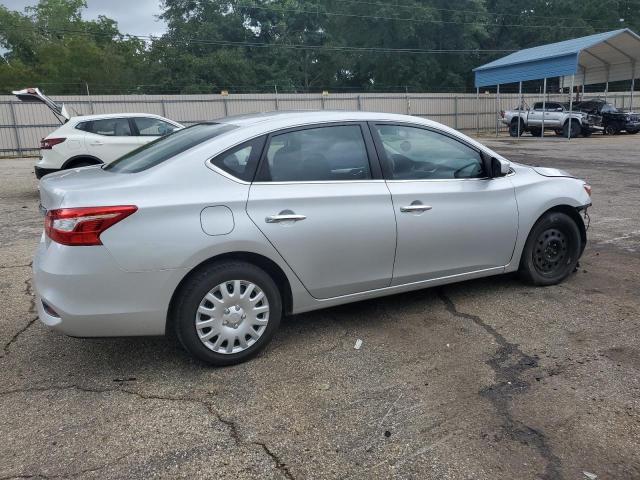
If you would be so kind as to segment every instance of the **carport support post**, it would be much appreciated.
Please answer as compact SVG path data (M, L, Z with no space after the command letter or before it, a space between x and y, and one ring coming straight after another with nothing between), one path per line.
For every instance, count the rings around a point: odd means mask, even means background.
M479 136L479 108L480 110L479 101L479 87L476 87L476 135Z
M573 94L574 84L575 74L573 74L571 78L570 95L570 100L569 104L570 108L569 113L568 137L567 137L570 141L571 137L572 116L573 98Z
M496 123L495 125L496 133L496 137L500 136L499 135L499 122L498 115L499 111L500 93L500 84L497 85L496 100L496 115L495 119Z
M521 118L522 102L523 104L522 97L522 81L520 81L519 84L519 89L518 102L519 100L518 108L518 112L517 133L517 139L519 140L520 136Z
M632 75L631 82L630 103L629 111L633 111L634 107L633 106L634 97L635 81L635 75L636 63L632 61Z
M545 76L543 83L543 97L542 114L541 137L539 138L544 138L545 115L546 113L546 101L547 83L547 79Z

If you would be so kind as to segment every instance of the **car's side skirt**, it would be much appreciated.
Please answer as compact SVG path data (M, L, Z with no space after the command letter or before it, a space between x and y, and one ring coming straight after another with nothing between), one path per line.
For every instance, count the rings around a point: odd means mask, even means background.
M362 292L326 299L317 299L312 303L308 303L304 305L297 304L296 299L293 299L293 313L295 314L330 307L395 294L443 285L461 281L501 274L505 272L505 266L484 269L432 279Z

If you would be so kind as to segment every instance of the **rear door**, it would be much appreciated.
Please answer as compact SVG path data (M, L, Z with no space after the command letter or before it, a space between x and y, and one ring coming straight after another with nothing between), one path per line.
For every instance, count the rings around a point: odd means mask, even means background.
M552 102L548 102L545 107L545 128L550 127L559 127L563 125L561 121L564 115L564 109L561 104Z
M372 124L372 129L392 198L398 229L397 247L392 286L479 271L499 268L509 263L516 242L518 215L514 189L508 177L486 178L480 153L477 149L445 133L419 126L402 124Z
M390 285L395 252L396 228L390 193L385 185L366 124L347 123L318 125L283 131L270 135L261 160L256 179L250 189L247 211L251 219L278 251L311 294L317 298L327 298L386 287Z
M542 123L542 120L544 112L542 108L542 102L537 102L539 103L535 103L533 109L529 112L527 121L529 126L537 127L541 127Z
M88 153L105 163L109 163L114 160L133 150L142 144L140 138L134 134L134 128L131 119L124 117L122 118L107 118L82 122L81 129L86 132L85 139L85 145Z

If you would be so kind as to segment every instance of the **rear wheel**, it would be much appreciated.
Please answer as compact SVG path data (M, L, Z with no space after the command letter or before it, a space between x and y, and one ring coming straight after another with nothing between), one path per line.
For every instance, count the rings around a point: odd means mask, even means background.
M604 132L608 135L616 135L620 131L612 125L607 125L604 130Z
M567 121L563 127L563 136L567 138L574 138L578 136L581 132L581 126L577 120L571 120L571 122Z
M260 268L248 263L236 261L227 261L207 266L187 281L179 293L173 319L177 337L188 352L200 360L218 366L237 364L254 356L268 344L279 325L282 313L282 305L280 293L272 278Z
M572 218L562 212L548 212L539 219L531 230L522 254L519 272L521 278L528 283L544 286L560 283L570 275L576 267L581 250L581 239L578 227Z
M640 130L627 130L627 133L632 134L637 134Z

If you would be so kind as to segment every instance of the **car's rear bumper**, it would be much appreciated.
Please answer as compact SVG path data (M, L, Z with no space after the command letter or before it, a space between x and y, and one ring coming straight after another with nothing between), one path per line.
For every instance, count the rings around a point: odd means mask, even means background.
M60 171L60 169L54 168L44 168L37 165L34 168L35 176L39 179L46 175Z
M127 272L119 268L107 249L102 246L68 247L42 238L33 262L33 283L36 296L36 306L39 318L47 326L68 335L83 337L155 335L164 335L168 308L171 297L184 272L177 270L165 270L149 272Z

